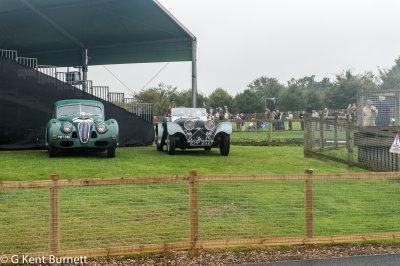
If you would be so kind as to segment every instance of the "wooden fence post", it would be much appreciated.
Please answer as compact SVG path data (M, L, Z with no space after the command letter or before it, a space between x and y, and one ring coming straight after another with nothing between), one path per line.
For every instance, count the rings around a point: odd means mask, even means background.
M320 150L321 152L324 151L324 115L322 112L320 115L319 125L320 129Z
M191 247L191 256L194 257L198 257L199 255L199 250L197 246L198 236L198 225L199 227L198 220L198 179L197 174L198 176L198 171L196 170L190 170L189 172L190 178L189 183L190 181L190 190L189 194L190 200L190 225Z
M334 148L337 149L338 149L338 116L336 113L335 117L334 132Z
M51 174L50 178L54 183L52 188L50 188L50 218L49 216L50 224L50 251L52 255L57 255L60 251L61 247L60 240L60 195L58 185L59 175Z
M306 114L304 118L304 157L311 157L312 143L312 138L311 129L312 131L311 122L311 114Z
M304 173L308 176L307 177L305 181L305 234L306 242L308 242L312 240L313 236L313 175L313 169L305 169ZM306 248L309 249L313 248L313 244L306 244Z
M268 141L269 145L271 145L272 139L272 130L273 124L271 119L269 122L268 120Z
M351 118L350 115L347 115L346 124L346 141L348 152L348 164L349 168L353 169L353 148L354 132L354 128L353 123L354 125L354 119L349 119Z

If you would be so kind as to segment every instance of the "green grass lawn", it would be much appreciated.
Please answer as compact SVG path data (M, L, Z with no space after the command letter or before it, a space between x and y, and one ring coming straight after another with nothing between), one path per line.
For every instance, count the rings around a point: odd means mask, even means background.
M349 172L348 166L323 159L303 157L303 147L251 147L231 146L231 151L228 157L221 156L218 148L207 151L200 149L177 151L176 155L171 156L164 152L157 152L155 147L118 148L116 158L110 159L106 157L105 153L61 154L60 158L49 158L46 150L15 151L0 151L0 181L43 180L49 179L49 174L59 174L64 179L112 177L147 176L174 175L186 175L190 169L197 169L200 174L302 174L306 168L312 168L317 173L332 173ZM356 167L352 172L364 171Z
M155 147L119 148L115 159L106 158L105 153L63 154L58 158L48 158L47 151L0 151L0 181L21 180L45 180L54 173L65 179L80 178L178 175L187 174L190 169L198 169L200 174L302 174L306 168L313 168L316 173L367 172L357 167L350 171L346 165L323 159L303 157L303 147L270 147L232 146L229 157L220 156L218 148L208 152L201 150L177 151L176 155L172 156L156 151ZM75 249L186 241L190 241L189 226L189 187L187 183L161 184L66 188L60 189L61 219L61 249ZM201 240L213 240L299 236L304 236L304 182L259 182L199 183L199 235ZM314 235L346 234L400 231L400 211L398 207L400 200L400 186L398 181L369 180L365 181L319 181L314 183ZM48 251L49 233L49 189L26 189L22 190L0 190L0 254L11 252Z

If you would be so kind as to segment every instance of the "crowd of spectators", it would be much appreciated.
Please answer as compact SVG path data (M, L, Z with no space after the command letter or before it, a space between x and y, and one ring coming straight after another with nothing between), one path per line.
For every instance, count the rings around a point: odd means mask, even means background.
M270 124L267 122L259 122L264 119L271 120L278 120L272 124L275 130L286 130L290 131L293 130L292 120L297 118L303 120L306 114L311 114L312 117L318 117L323 116L327 117L336 116L344 116L349 115L352 117L358 117L357 105L353 104L349 104L346 110L330 110L325 107L322 111L314 110L310 104L306 106L305 111L296 112L296 118L291 111L286 112L282 112L278 109L272 111L268 108L266 108L265 113L262 118L250 116L250 121L246 130L255 130L258 128L267 128ZM389 112L390 114L390 107L384 96L379 96L379 102L374 106L371 100L367 100L365 105L362 109L362 114L363 118L362 125L367 126L373 126L377 125L384 126L388 126L390 123ZM223 107L219 106L214 109L214 107L210 107L208 115L213 119L218 120L229 120L236 121L236 131L245 131L245 126L246 116L242 113L236 112L235 114L231 114L227 106ZM169 106L166 113L167 117L171 115L171 106ZM301 130L304 130L304 121L300 121ZM316 123L316 127L318 127L318 123Z

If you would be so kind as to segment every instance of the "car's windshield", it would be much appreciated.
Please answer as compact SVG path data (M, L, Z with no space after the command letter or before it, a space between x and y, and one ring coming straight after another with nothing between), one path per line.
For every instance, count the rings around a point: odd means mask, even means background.
M102 108L98 106L89 105L83 104L70 104L66 105L60 106L57 109L57 118L68 116L96 116L102 118L103 116Z
M175 116L189 118L198 118L203 117L207 115L206 112L205 108L172 108L171 111L171 116Z

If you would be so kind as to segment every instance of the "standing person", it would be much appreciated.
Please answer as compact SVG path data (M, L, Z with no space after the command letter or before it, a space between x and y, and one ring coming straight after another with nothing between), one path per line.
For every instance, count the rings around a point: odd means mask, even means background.
M375 126L375 120L378 113L378 111L375 106L372 105L372 101L371 100L367 100L366 104L363 108L363 120L362 122L363 126Z
M312 110L312 117L319 117L319 113L315 110ZM318 130L319 128L319 123L317 122L315 122L315 130Z
M330 116L330 114L328 108L324 108L324 112L323 113L324 117L326 117ZM326 130L330 130L330 125L328 124L326 124Z
M227 120L229 120L229 114L228 110L226 110L224 115L224 119Z
M304 125L305 111L302 111L299 115L299 117L301 120L300 124L301 122L301 130L304 131Z
M280 113L278 109L275 111L274 121L275 120L279 120L280 118ZM277 122L275 124L275 130L279 130L280 128L280 124L281 123Z
M245 129L244 124L245 126L245 122L244 121L246 118L242 112L240 115L240 118L242 122L241 123L241 128L243 132Z
M283 130L284 130L284 122L283 122L285 118L285 114L283 111L281 114L280 112L279 120L282 122L279 122L280 126L280 129Z
M236 122L236 130L239 131L241 130L241 121L240 123L241 118L238 112L235 114L234 120L235 118Z
M357 117L357 108L355 104L354 103L351 109L351 117Z
M271 117L271 110L268 108L266 108L265 114L265 118L268 119L272 118Z
M390 107L388 102L386 101L385 96L379 96L379 101L376 106L378 113L376 117L376 121L375 121L377 126L389 126L390 122Z
M220 106L219 108L219 112L218 110L219 114L219 119L222 120L224 119L223 110Z
M167 117L170 117L171 115L171 106L169 105L166 112Z
M214 116L215 114L214 108L212 107L211 106L209 112L211 116Z
M306 108L305 113L310 114L314 113L313 112L311 105L312 104L308 104Z
M288 125L288 130L291 131L292 131L292 123L293 115L289 110L287 118L289 120Z

